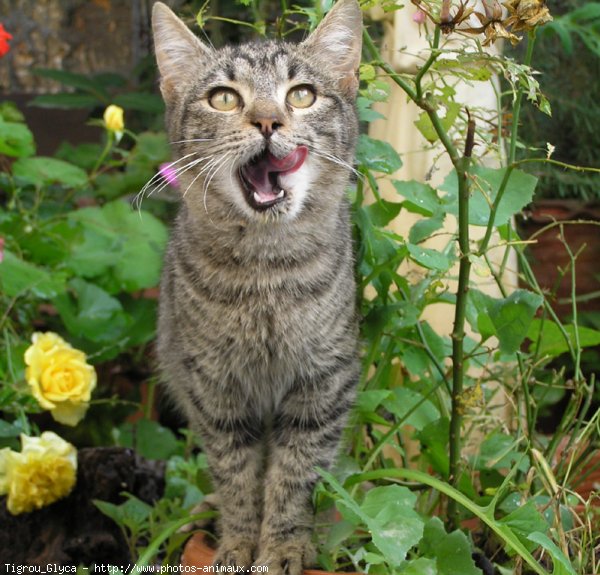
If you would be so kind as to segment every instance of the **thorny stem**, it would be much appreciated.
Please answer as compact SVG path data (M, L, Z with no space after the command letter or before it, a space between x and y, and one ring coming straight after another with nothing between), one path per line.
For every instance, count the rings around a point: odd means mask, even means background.
M449 482L453 487L457 487L460 474L461 430L463 415L462 397L465 373L464 356L464 347L466 312L470 273L471 268L469 230L469 171L472 147L467 145L464 156L461 161L461 166L456 168L458 180L458 242L460 254L459 259L459 272L454 322L452 336L452 353L453 375L451 402L452 408L449 435ZM448 516L450 529L458 528L458 504L454 499L448 499ZM473 123L469 120L469 133L467 137L467 143L472 140Z
M440 29L436 26L430 57L415 78L413 88L407 80L393 70L387 63L383 62L379 52L367 31L363 32L364 45L372 59L407 95L414 103L426 112L457 173L459 205L458 212L458 243L460 252L459 265L459 274L452 341L452 355L453 371L451 400L449 471L449 482L453 487L457 486L460 475L461 432L463 413L461 404L465 372L464 359L464 343L467 299L471 265L470 261L469 218L469 172L474 126L474 122L470 122L466 141L471 142L466 148L462 158L444 127L434 107L424 96L421 82L427 70L432 66L439 55ZM448 500L448 522L451 528L455 528L459 521L458 503L453 499Z

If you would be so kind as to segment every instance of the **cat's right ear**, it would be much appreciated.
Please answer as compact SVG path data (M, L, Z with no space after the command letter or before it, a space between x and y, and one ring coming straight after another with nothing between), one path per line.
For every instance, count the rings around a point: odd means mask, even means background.
M152 14L152 24L156 58L161 78L160 87L164 98L169 99L178 93L186 83L186 79L192 79L197 63L211 55L212 51L209 47L205 46L169 8L161 2L156 2L153 7Z

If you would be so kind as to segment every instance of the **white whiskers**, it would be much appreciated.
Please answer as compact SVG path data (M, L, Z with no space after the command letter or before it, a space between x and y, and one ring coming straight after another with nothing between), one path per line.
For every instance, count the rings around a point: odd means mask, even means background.
M323 151L310 144L305 144L313 154L333 163L338 165L350 171L354 174L359 178L363 179L365 177L351 165L340 158L332 154Z
M133 199L132 203L139 211L144 197L149 197L156 193L160 193L169 183L169 181L162 172L165 168L170 169L180 162L198 154L198 152L192 152L166 165L163 169L158 171L142 188ZM181 174L192 168L199 163L207 159L207 157L202 158L196 158L187 163L172 170L172 175L175 179Z

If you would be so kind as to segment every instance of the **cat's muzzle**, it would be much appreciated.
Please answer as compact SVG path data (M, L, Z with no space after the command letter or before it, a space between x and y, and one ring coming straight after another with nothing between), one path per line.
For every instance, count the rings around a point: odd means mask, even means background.
M277 158L267 149L239 169L239 178L246 195L246 199L251 207L258 211L265 211L285 201L288 195L288 191L281 183L283 177L297 171L303 165L309 150L304 146L299 146L282 158Z

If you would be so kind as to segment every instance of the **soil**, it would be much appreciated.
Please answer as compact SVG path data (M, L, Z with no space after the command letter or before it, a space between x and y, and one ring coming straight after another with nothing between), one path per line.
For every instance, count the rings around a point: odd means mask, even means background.
M78 470L76 487L68 497L38 511L14 516L7 512L5 498L0 498L0 546L3 562L43 567L50 563L58 565L99 564L123 565L129 563L130 557L125 540L118 526L95 507L93 500L97 499L117 504L122 503L125 499L122 493L128 492L151 504L161 497L164 490L164 463L142 459L129 449L116 447L84 448L78 451Z

